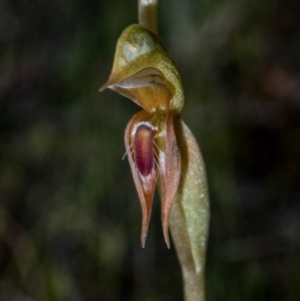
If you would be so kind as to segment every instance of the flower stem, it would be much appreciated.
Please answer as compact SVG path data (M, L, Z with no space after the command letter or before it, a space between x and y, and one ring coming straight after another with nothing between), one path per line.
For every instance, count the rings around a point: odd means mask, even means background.
M154 32L155 33L157 33L157 1L159 0L138 0L138 20L140 25Z

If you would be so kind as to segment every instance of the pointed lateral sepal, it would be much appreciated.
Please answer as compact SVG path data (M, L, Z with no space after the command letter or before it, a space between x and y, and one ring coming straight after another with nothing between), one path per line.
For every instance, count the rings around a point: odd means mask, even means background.
M193 135L187 126L182 121L175 130L181 155L181 176L177 194L173 206L170 219L170 227L172 236L181 266L183 272L185 296L185 300L204 300L204 270L208 230L210 213L209 208L209 202L205 168L201 153L196 141Z
M134 117L129 121L125 133L125 145L134 181L138 194L142 211L142 221L141 240L142 246L144 248L152 209L153 197L154 195L157 177L157 169L155 163L155 156L154 139L155 129L149 122L145 121L148 115L144 110L132 116Z
M165 145L164 151L160 151L159 158L159 166L161 178L161 187L162 215L162 222L164 238L168 248L170 248L169 231L169 221L172 205L174 201L178 186L180 177L181 169L181 164L180 153L178 148L177 141L174 128L174 124L180 121L179 117L175 114L171 112L172 113L167 114L161 130L164 133Z

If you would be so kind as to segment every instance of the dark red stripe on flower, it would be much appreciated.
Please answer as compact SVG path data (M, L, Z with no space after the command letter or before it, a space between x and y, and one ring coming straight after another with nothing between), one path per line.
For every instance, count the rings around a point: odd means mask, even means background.
M133 143L134 159L137 168L139 172L142 176L146 176L150 174L154 167L154 130L147 125L143 123L137 127Z

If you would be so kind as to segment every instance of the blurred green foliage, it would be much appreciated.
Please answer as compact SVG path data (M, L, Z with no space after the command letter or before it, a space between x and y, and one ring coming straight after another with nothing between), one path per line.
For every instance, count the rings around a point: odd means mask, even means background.
M127 122L139 109L129 101L109 91L98 93L98 89L108 77L118 36L126 26L137 21L137 3L133 0L94 1L16 1L2 0L0 6L0 300L56 300L136 300L155 301L182 300L181 275L174 249L166 250L161 231L158 198L155 205L145 250L140 247L140 208L127 161L120 160L124 154L123 135ZM162 40L174 58L182 75L186 98L183 118L196 135L206 163L211 196L212 216L207 268L207 300L253 300L257 301L274 300L298 301L300 297L299 223L300 205L300 88L300 5L298 0L186 1L173 0L159 2L159 31Z

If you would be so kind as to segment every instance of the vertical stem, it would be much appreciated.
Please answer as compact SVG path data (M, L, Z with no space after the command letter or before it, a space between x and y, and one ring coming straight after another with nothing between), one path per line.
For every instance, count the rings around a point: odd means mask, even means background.
M186 221L185 221L183 209L177 200L173 205L172 210L170 224L173 241L175 245L176 251L181 267L183 280L184 292L184 301L205 301L204 268L204 263L205 257L202 257L203 265L199 273L196 272L193 257L191 253L189 239L188 235L185 228Z
M154 32L155 33L157 33L157 1L159 0L138 0L138 20L140 25Z

